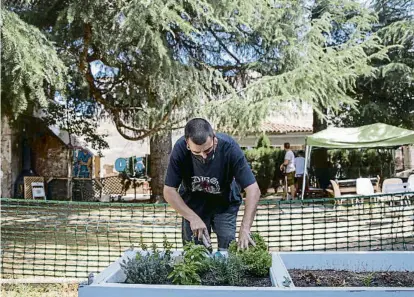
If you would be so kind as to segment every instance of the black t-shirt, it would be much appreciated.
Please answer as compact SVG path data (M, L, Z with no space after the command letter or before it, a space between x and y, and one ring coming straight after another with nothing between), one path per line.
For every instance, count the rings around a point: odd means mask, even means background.
M240 188L244 189L256 182L255 178L249 165L242 151L236 141L226 134L218 133L216 135L218 142L214 155L214 159L204 165L200 161L196 160L192 154L188 149L184 137L180 138L175 145L171 154L165 181L165 185L176 188L180 187L179 192L181 196L189 207L198 215L202 218L207 217L214 213L221 213L226 212L237 213L242 200L240 193Z

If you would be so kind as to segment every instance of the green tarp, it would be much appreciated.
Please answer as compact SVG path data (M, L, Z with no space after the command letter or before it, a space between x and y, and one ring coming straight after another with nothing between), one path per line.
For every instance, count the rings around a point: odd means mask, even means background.
M338 148L365 148L388 147L396 147L409 144L414 144L414 131L400 128L380 123L369 125L354 128L338 128L332 127L307 137L306 140L306 145L316 147L321 147L333 149Z

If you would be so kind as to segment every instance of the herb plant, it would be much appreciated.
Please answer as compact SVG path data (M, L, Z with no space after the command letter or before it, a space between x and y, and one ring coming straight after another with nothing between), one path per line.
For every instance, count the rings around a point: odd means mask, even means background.
M152 244L150 249L141 240L141 247L143 252L137 254L135 259L130 259L120 264L127 277L126 282L130 283L149 284L163 284L172 283L178 285L220 285L241 286L249 284L249 278L267 277L269 273L269 269L271 265L271 256L268 252L268 248L262 237L255 232L252 237L257 246L250 246L248 250L237 251L237 242L231 242L227 257L210 257L206 248L202 245L197 245L192 242L187 243L184 247L184 253L179 257L172 257L172 249L173 245L169 243L166 237L164 237L163 246L163 251L159 251L156 245Z
M249 249L238 251L237 244L235 241L230 244L229 250L229 254L235 255L240 258L242 262L246 267L248 273L254 276L263 277L268 276L269 272L269 268L271 267L272 260L271 256L268 251L268 248L263 238L257 233L253 233L251 236L257 246L250 246Z
M140 245L143 251L149 253L145 254L137 253L135 259L124 260L120 265L127 277L126 280L127 283L150 284L163 284L168 283L168 274L172 271L173 267L171 256L172 245L168 243L168 242L164 236L163 248L165 253L161 254L156 244L152 244L151 252L147 250L147 246L141 239Z
M124 260L120 265L127 277L126 280L127 283L144 284L164 284L168 282L167 276L172 270L172 265L170 259L167 257L163 258L159 252L154 252L154 253L146 255L137 254L136 259L130 259L127 261Z
M168 275L168 279L171 279L173 284L180 285L200 285L201 283L201 279L198 273L197 274L198 267L195 263L189 262L184 262L186 261L175 264L173 269L171 273Z
M207 250L204 246L200 245L196 245L192 242L188 242L184 247L183 261L174 265L173 271L169 274L168 278L171 279L174 284L185 285L197 285L201 284L200 272L206 270L208 263L206 260L208 256Z
M226 259L225 257L219 258L211 258L208 260L208 264L206 269L202 275L202 285L223 285L238 286L242 285L244 279L246 275L246 268L243 264L240 258L234 255L229 255Z

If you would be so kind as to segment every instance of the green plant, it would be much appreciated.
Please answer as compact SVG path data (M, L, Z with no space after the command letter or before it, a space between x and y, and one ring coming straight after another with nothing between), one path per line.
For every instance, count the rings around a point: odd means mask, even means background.
M206 261L205 269L201 271L200 270L200 275L202 275L202 284L204 285L208 285L212 286L217 285L227 285L226 271L227 273L226 268L227 262L225 258L220 258L216 259L212 258L208 258Z
M285 152L285 151L278 148L275 148L273 151L272 157L275 163L275 169L273 178L272 182L272 186L275 190L276 193L277 189L280 185L280 181L284 179L284 176L281 170L280 169L280 165L284 162Z
M171 257L172 252L173 244L172 244L169 242L168 241L166 235L164 235L163 242L164 256L167 257Z
M375 272L373 272L368 274L363 278L363 280L364 286L367 287L371 286L372 283L375 277Z
M228 257L214 258L209 258L204 272L200 273L203 285L208 285L212 286L217 285L224 285L239 286L243 285L244 279L246 275L246 268L243 264L240 258L235 255L229 255Z
M196 245L196 244L192 242L188 242L184 247L184 261L196 263L200 263L199 264L203 263L206 258L208 254L208 252L204 245Z
M184 247L183 261L174 265L173 270L168 276L169 280L170 278L174 284L183 285L194 285L201 284L201 279L199 274L207 269L208 261L208 252L206 248L202 245L197 245L192 242L188 242Z
M172 264L169 257L163 257L159 252L155 252L147 255L138 254L135 258L124 261L120 264L126 276L126 283L145 284L164 284L168 282L168 276L172 269Z
M269 138L268 138L266 134L262 134L259 138L257 142L257 146L255 147L260 148L270 148L271 146L271 142Z
M154 242L153 242L151 246L151 248L154 254L155 253L159 253L157 244Z
M254 149L248 150L245 153L246 158L251 167L263 196L266 194L273 181L275 175L276 165L275 160L273 156L275 149L268 147L262 147Z
M148 246L144 243L143 238L143 236L141 236L140 239L140 246L143 251L146 251L148 248Z
M184 262L186 261L179 263L175 264L173 270L168 276L169 279L172 279L173 284L180 285L197 285L201 284L201 279L198 273L199 268L197 264L192 262Z
M242 263L246 266L246 269L248 273L254 276L263 277L269 275L269 269L271 266L272 260L271 256L268 251L268 248L263 238L257 233L252 233L251 236L255 242L257 246L250 246L249 249L242 250L238 251L237 244L235 241L230 244L229 249L229 255L235 255L240 258Z
M161 253L154 242L151 246L151 250L148 249L141 236L140 242L140 246L143 252L141 253L137 253L134 259L125 260L120 264L122 269L127 276L126 281L127 283L148 284L163 284L168 283L168 274L172 271L173 267L171 256L172 252L171 251L172 245L167 240L166 236L164 236L163 246L164 248L164 253Z
M228 285L234 286L243 285L243 281L247 271L247 267L244 264L241 258L238 257L233 255L229 255L226 262L226 276Z

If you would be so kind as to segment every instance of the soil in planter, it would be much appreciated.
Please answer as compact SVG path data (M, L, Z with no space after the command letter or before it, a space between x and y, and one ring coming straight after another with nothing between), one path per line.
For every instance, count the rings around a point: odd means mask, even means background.
M243 281L243 286L248 287L271 287L272 285L271 281L269 277L262 278L258 277L246 277Z
M311 270L293 269L288 271L296 287L414 287L414 272L407 271L405 272L394 271L372 272L358 272L348 271L326 270Z

